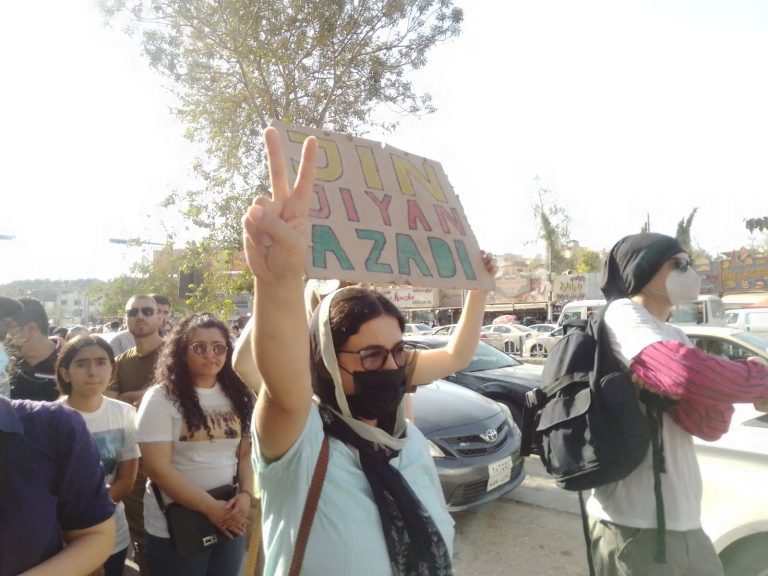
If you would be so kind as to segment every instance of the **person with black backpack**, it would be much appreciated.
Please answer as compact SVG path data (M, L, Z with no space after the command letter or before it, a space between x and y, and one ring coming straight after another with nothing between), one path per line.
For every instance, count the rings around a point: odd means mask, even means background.
M631 370L633 382L646 393L667 398L669 404L659 422L658 443L655 450L648 450L643 461L624 479L595 488L587 503L591 552L597 575L643 576L695 574L699 576L723 575L723 569L713 545L701 527L700 516L702 481L693 445L693 435L712 441L727 431L735 402L754 402L756 406L768 396L768 368L760 363L731 361L706 354L696 348L679 328L666 322L674 305L696 299L701 283L685 251L675 238L659 234L645 233L625 237L613 247L605 263L602 288L608 303L602 319L612 352L623 366ZM656 507L659 489L664 498L659 517ZM660 455L654 468L654 453Z

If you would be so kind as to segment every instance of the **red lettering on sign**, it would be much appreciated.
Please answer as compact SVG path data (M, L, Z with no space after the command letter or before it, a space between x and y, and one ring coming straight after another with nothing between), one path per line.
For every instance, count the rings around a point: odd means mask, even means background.
M410 230L417 230L417 223L420 222L423 229L427 232L431 232L432 229L426 217L417 201L412 199L408 199L407 202L408 226Z
M365 191L366 195L372 200L379 210L381 215L383 224L387 226L391 226L391 220L389 214L389 209L392 199L391 195L386 194L380 199L371 191Z

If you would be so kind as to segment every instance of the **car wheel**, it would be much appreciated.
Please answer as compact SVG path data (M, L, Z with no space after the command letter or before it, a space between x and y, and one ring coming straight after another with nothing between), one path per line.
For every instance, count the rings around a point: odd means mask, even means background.
M504 351L509 354L516 354L517 350L513 342L511 341L506 341L504 344Z
M542 358L547 356L547 351L545 347L541 344L534 344L531 348L530 354L532 358L533 357Z
M728 546L721 552L720 557L727 576L768 576L768 533L761 533L748 536Z

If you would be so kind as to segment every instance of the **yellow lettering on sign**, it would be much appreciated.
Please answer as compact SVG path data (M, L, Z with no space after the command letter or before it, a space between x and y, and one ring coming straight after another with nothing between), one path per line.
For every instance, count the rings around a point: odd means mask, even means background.
M338 180L343 176L343 166L339 149L337 144L332 140L317 136L319 152L315 178L322 181L330 182ZM302 143L310 135L292 130L287 131L288 140L295 143ZM299 161L295 159L291 159L294 172L298 173ZM326 161L323 166L320 162L324 155Z
M357 146L356 149L363 175L368 189L383 190L383 185L374 156L373 150L367 146Z
M448 202L438 179L434 166L426 162L422 164L423 172L409 160L406 158L392 154L391 158L398 183L403 194L412 196L416 196L412 182L416 181L422 186L439 202Z

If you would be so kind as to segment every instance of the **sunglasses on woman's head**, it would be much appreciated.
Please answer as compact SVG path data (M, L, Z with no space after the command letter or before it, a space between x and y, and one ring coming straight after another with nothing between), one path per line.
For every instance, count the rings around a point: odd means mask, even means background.
M347 354L354 354L359 356L362 366L365 371L373 371L382 369L386 362L390 353L397 367L402 367L406 364L408 352L413 349L411 346L401 341L395 345L392 349L388 349L383 346L375 345L364 348L358 351L341 350L340 353Z
M140 308L131 308L126 310L126 314L129 318L133 318L137 317L141 313L145 317L152 317L155 313L155 309L151 307L142 307Z
M202 342L193 342L189 347L194 353L200 356L203 356L207 354L209 347L208 343ZM210 346L212 353L216 356L224 356L227 352L228 346L222 343L215 343Z
M686 257L680 257L678 256L671 259L673 262L676 270L678 270L683 273L686 273L691 265L690 259Z

